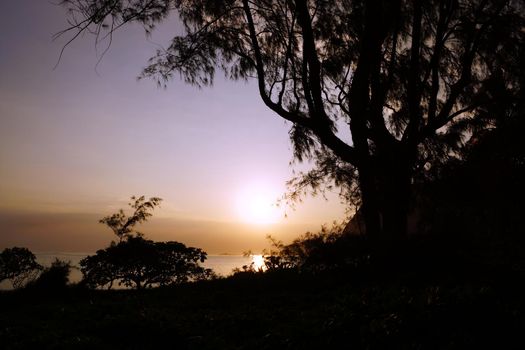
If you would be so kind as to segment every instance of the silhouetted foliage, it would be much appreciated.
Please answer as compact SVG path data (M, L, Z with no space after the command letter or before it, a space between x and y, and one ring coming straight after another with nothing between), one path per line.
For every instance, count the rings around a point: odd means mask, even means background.
M486 263L498 263L516 267L525 265L523 254L525 247L525 238L522 233L523 229L523 200L525 193L525 143L521 133L525 126L523 108L516 109L493 129L471 139L459 158L435 169L429 173L429 177L416 184L418 196L419 233L429 235L441 235L455 241L456 245L462 245L464 250L470 250L470 255L478 255L478 261Z
M37 279L27 285L29 286L27 287L45 290L57 290L64 289L68 286L69 282L69 277L71 270L73 267L69 261L63 261L57 258L56 258L49 267L45 267Z
M323 226L319 232L314 233L308 232L298 237L288 244L284 244L270 236L268 238L272 248L263 251L265 262L265 266L267 271L291 269L301 271L318 273L323 271L339 269L345 269L368 263L372 252L368 243L362 236L351 235L344 231L345 225L334 223L331 227Z
M61 348L103 349L140 348L173 348L207 350L217 349L260 350L285 349L465 349L477 348L520 349L524 346L523 331L525 320L524 286L506 279L499 283L420 284L408 283L357 283L347 278L348 274L297 274L290 270L279 273L267 274L244 273L231 278L185 285L177 288L163 288L140 291L130 290L114 292L72 290L58 299L54 294L0 293L0 340L4 349Z
M134 210L133 214L128 217L121 208L118 213L103 218L99 222L107 225L115 234L119 238L119 242L113 242L106 249L98 250L95 255L89 256L80 261L80 268L83 275L83 284L93 288L112 288L115 282L122 286L139 289L144 288L170 285L199 280L212 279L215 275L212 270L201 267L198 262L205 262L207 254L199 248L187 247L181 243L172 241L164 242L155 242L144 238L142 233L133 230L136 224L144 222L153 215L149 212L161 203L162 199L153 197L146 201L144 196L138 197L133 196L129 204Z
M465 148L450 161L433 167L422 177L417 179L415 186L416 207L411 214L418 226L407 239L400 242L391 242L386 246L372 246L362 237L345 228L322 229L318 234L307 233L286 245L271 238L273 249L265 252L267 270L292 269L312 271L357 267L361 270L389 271L392 277L401 272L419 273L419 278L428 278L436 274L460 275L468 279L467 269L472 274L484 273L485 269L503 268L511 271L523 269L525 265L523 254L525 239L522 232L523 200L525 193L525 140L521 134L525 126L523 101L517 107L499 119L497 126L470 139Z
M198 280L213 278L213 272L200 266L198 262L204 262L207 256L205 252L197 248L187 247L183 244L178 242L155 242L139 237L128 237L128 238L105 249L97 251L95 255L86 257L80 261L80 267L84 277L83 283L91 287L104 287L111 288L114 282L127 287L133 287L137 289L175 284Z
M70 10L72 26L58 34L73 33L71 41L87 30L100 38L129 22L141 23L148 33L175 12L184 25L185 34L174 37L168 47L157 52L143 72L142 77L154 77L161 85L178 74L185 82L199 86L212 84L217 69L222 69L230 79L256 79L262 100L268 108L292 124L290 134L296 160L313 159L318 167L291 182L297 187L290 196L295 197L308 185L316 187L328 180L343 188L343 195L354 200L359 193L367 234L381 239L405 236L413 178L461 149L466 136L492 127L501 115L497 112L502 105L511 106L517 102L516 94L522 84L517 73L522 63L525 32L523 2L512 0L369 0L320 1L306 0L279 1L267 0L200 1L196 0L114 0L64 0L60 3ZM344 137L345 131L351 131L351 141Z
M144 196L139 197L131 196L131 202L127 204L134 210L133 214L131 216L127 216L121 208L118 213L102 218L99 222L105 224L113 231L120 241L133 236L135 225L145 222L148 218L152 216L151 211L155 209L155 207L160 205L162 199L157 197L151 197L147 202ZM139 232L135 232L135 234L140 234Z
M35 255L27 248L14 247L4 249L0 254L0 282L4 280L9 279L15 289L21 287L26 283L34 278L43 267L37 263Z

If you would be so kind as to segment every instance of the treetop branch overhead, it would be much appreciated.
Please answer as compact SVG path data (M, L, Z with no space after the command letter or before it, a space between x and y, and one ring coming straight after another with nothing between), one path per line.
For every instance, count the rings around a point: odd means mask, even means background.
M93 32L99 41L128 22L140 22L148 33L172 14L177 14L185 29L185 35L174 37L165 49L158 50L140 76L151 77L163 85L177 73L186 83L202 86L211 85L218 68L233 80L256 79L261 98L267 107L292 124L290 134L296 159L310 158L317 163L317 174L349 189L358 188L367 234L376 237L400 237L406 233L406 219L410 204L412 184L417 172L454 153L464 142L466 136L495 125L504 114L496 111L511 110L523 82L519 61L523 59L524 15L523 2L514 0L343 0L339 1L307 0L65 0L60 3L69 9L71 26L60 33L74 40L83 32ZM350 131L351 142L341 137L343 127ZM312 176L311 184L318 184L319 177Z

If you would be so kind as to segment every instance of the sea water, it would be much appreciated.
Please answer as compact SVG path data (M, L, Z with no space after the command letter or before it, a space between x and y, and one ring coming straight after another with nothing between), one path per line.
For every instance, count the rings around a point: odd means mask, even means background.
M203 267L212 269L214 272L220 276L227 276L231 274L233 269L238 268L242 268L243 265L249 265L253 259L249 256L237 255L208 255L207 259L202 265ZM82 277L81 271L78 269L80 260L91 254L85 253L46 252L42 253L35 253L37 262L43 266L50 266L52 262L56 259L64 261L69 261L74 268L72 270L69 277L71 283L75 283L80 281ZM4 281L0 283L0 289L12 289L10 281Z

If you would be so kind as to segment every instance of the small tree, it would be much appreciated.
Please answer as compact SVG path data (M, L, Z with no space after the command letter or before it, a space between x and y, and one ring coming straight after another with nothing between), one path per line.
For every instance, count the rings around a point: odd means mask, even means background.
M151 197L147 202L144 196L139 197L131 196L131 202L127 204L134 210L133 214L131 216L127 216L121 208L118 213L102 218L99 222L107 225L113 231L120 241L121 241L133 235L135 225L145 222L152 215L151 211L161 204L162 199L157 197ZM135 233L140 235L141 234L135 231Z
M335 223L331 227L323 226L319 232L315 233L307 232L286 245L270 236L266 236L273 248L263 251L265 261L265 265L268 270L297 269L303 270L316 271L339 267L351 262L349 261L360 256L360 254L354 250L359 249L359 241L361 237L350 237L344 234L344 225ZM347 241L351 239L351 244Z
M139 236L128 238L103 250L99 250L95 255L87 257L80 262L81 270L84 276L84 282L90 287L104 287L111 288L116 280L119 285L139 289L157 286L162 286L209 278L213 276L212 270L199 266L199 262L204 262L206 258L206 253L198 248L187 247L183 244L178 242L154 242Z
M44 268L42 272L36 280L28 285L34 288L49 290L57 290L66 288L69 282L69 277L71 270L73 267L69 261L64 261L56 258L49 267Z
M110 247L102 250L98 250L95 255L88 256L80 261L80 269L83 275L83 279L81 283L94 288L107 286L107 289L111 289L114 283L119 277L119 272L120 268L116 258L110 249L115 245L111 245Z
M35 255L31 251L26 248L13 247L4 249L0 254L0 282L4 280L9 279L15 289L22 287L27 281L35 277L38 272L43 267L37 263Z
M145 239L142 234L134 230L135 225L146 221L152 215L150 211L160 204L163 199L152 197L146 201L144 196L138 197L133 196L129 204L134 210L133 214L128 217L121 208L118 213L103 218L99 222L108 225L119 239L118 243L113 241L108 248L97 251L95 255L86 257L80 261L81 272L83 273L83 282L90 287L106 287L110 290L114 283L138 289L156 286L162 286L203 279L208 279L214 277L213 271L200 266L198 262L204 262L207 253L198 248L187 247L183 244L178 242L155 242Z

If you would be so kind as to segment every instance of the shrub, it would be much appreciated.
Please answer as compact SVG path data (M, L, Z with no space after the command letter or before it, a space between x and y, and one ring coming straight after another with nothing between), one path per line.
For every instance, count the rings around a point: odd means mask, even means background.
M66 288L69 282L69 275L73 267L69 261L63 261L56 258L49 267L44 268L44 269L39 276L35 281L30 283L29 286L33 288L52 290L62 289Z
M139 236L130 236L126 239L114 244L105 249L97 251L95 255L86 257L79 263L83 277L83 283L92 288L101 287L111 288L116 281L120 285L138 289L157 286L163 286L197 280L214 278L214 274L210 269L206 269L199 265L199 262L204 262L207 256L205 252L199 248L187 247L183 244L178 242L154 242Z
M35 277L42 268L42 266L37 263L35 255L29 250L26 248L15 247L4 249L0 254L0 282L7 279L10 280L14 288L20 288L29 281L35 278Z

